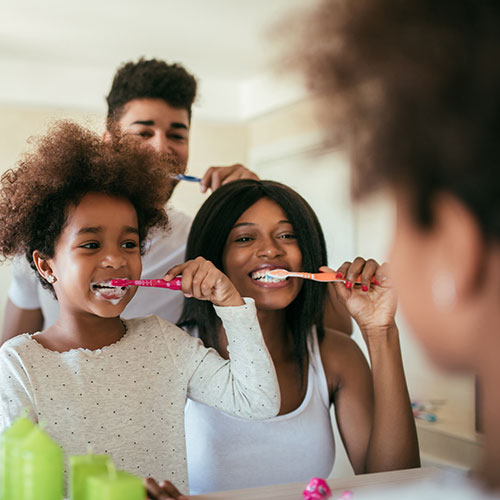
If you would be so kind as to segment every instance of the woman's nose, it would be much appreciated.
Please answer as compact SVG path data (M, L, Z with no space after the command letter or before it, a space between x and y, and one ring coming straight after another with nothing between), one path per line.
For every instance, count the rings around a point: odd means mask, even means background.
M259 256L270 258L274 258L283 254L281 246L273 239L266 239L262 244L259 249Z

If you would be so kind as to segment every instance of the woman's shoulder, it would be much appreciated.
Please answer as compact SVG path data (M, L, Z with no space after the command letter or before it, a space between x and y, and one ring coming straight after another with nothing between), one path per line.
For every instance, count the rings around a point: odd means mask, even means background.
M319 344L319 348L322 362L326 376L330 386L339 384L341 381L349 372L358 370L362 366L366 366L367 362L365 357L355 340L345 333L337 330L329 329L325 329L324 336Z

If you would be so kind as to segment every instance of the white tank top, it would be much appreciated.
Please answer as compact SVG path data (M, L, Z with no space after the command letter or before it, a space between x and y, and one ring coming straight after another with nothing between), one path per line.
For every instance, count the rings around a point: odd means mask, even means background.
M231 416L191 400L187 401L185 412L185 424L190 495L197 494L302 481L308 481L313 477L328 477L332 469L335 456L335 444L330 416L328 388L319 350L316 332L313 333L309 346L308 384L305 398L299 407L290 413L264 420L254 421Z

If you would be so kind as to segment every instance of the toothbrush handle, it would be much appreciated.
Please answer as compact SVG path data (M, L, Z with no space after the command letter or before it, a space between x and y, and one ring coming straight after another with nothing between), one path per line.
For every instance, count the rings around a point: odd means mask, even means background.
M343 278L337 278L337 273L303 273L306 275L305 278L310 279L317 281L327 282L340 281L344 282L347 281ZM361 275L359 275L354 282L354 284L361 284ZM370 282L372 283L376 283L377 279L373 276Z
M181 290L181 283L182 279L179 277L177 277L168 282L162 279L155 279L137 280L134 284L138 286L165 288L173 290Z

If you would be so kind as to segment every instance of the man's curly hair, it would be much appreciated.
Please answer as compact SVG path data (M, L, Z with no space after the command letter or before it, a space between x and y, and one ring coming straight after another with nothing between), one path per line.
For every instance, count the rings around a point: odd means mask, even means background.
M322 112L332 140L341 139L352 152L354 194L359 197L382 184L404 189L413 205L414 219L424 227L432 224L432 203L437 192L449 192L462 201L477 217L486 238L497 240L500 234L500 185L498 172L500 155L500 2L486 0L322 0L314 12L297 20L297 31L301 29L300 43L289 57L305 69L311 88L327 97Z
M37 140L35 150L27 154L18 162L18 167L5 172L1 177L0 202L0 254L5 258L24 254L45 288L53 288L38 274L32 258L33 251L37 250L46 258L53 257L56 242L64 227L69 206L77 204L86 193L101 193L129 200L135 208L138 217L139 237L142 253L147 232L154 226L166 229L168 222L164 206L172 190L172 178L167 174L177 168L168 158L125 138L112 143L103 141L98 135L69 121L63 121L55 124L46 135Z
M173 107L187 110L190 118L192 105L196 97L197 87L197 79L178 63L170 64L157 59L148 59L141 58L136 62L126 62L117 71L113 80L111 89L106 99L108 107L107 120L108 131L118 122L124 110L124 106L133 99L148 98L160 98Z

